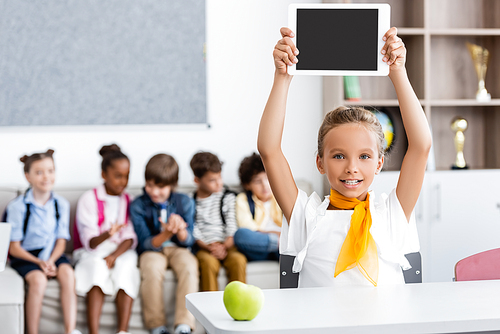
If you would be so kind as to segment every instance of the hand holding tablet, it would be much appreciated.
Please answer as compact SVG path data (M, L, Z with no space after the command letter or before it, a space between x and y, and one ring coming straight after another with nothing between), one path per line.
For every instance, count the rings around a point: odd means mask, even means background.
M383 38L390 28L390 6L386 4L290 4L289 9L289 28L295 34L282 36L291 41L279 41L284 45L294 48L298 48L300 52L299 61L291 65L288 69L288 73L292 75L331 75L342 76L346 75L369 76L384 76L389 74L389 65L383 60L385 56L381 51L386 43ZM288 60L294 61L293 56Z

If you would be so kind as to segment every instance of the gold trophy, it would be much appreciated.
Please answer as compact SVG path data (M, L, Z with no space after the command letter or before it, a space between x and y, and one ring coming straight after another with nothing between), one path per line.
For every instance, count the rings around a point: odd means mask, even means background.
M451 130L456 133L455 134L454 142L456 151L456 157L454 165L453 164L452 169L467 169L467 167L463 152L465 139L464 133L468 126L467 120L461 117L457 117L452 120L451 126Z
M491 96L487 91L485 87L485 81L484 81L487 69L487 65L489 56L489 51L481 46L473 44L466 42L467 47L471 55L479 82L478 86L478 90L476 94L476 100L483 102L491 100Z

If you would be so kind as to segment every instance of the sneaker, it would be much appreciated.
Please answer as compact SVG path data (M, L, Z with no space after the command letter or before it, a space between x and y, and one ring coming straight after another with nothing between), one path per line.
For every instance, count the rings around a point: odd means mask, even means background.
M77 330L79 329L75 329L68 334L82 334L81 331Z
M177 334L191 334L191 329L189 325L185 324L178 324L180 325L176 326L174 333Z
M150 333L153 334L171 334L165 326L161 326L150 330Z

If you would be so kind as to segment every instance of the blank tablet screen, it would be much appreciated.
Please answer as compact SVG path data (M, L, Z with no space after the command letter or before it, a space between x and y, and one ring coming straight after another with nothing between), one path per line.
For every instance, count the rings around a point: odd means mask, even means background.
M299 61L296 65L297 70L352 70L377 71L378 53L377 47L378 19L378 9L297 9L297 36L296 45L300 52L298 57Z

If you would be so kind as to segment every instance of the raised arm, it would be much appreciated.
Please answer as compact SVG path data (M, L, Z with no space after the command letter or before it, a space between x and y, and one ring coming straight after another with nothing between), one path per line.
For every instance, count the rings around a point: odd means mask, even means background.
M396 194L408 220L415 206L419 196L423 182L428 155L432 144L430 129L427 120L420 103L409 81L405 67L406 51L404 44L398 36L396 28L391 28L385 35L386 43L382 51L385 56L384 58L390 66L390 71L389 76L395 88L398 98L402 118L408 140L408 148L403 161L399 178L396 190Z
M289 221L296 198L298 194L298 190L294 180L288 163L281 149L281 144L286 111L286 104L288 92L292 76L287 73L287 66L297 62L296 56L299 52L290 38L293 37L293 32L287 28L281 28L282 39L276 44L273 54L275 66L276 67L273 86L261 119L258 137L258 149L265 167L272 190L275 197L284 214L285 218Z

